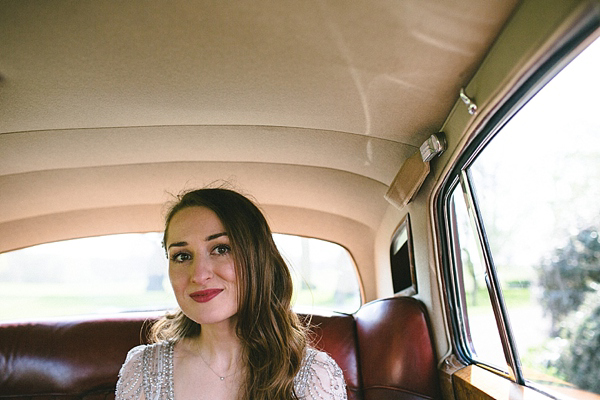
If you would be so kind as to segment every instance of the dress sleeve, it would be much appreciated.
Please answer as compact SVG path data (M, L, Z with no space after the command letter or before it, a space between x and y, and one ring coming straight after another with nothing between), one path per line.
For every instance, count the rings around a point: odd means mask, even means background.
M116 387L116 391L115 400L144 400L143 383L143 357L145 346L138 346L130 350L123 365L119 373L119 378Z
M332 358L327 353L318 351L313 349L308 349L308 353L305 357L302 367L297 377L295 387L298 398L302 400L324 399L329 400L343 400L347 399L346 386L342 370Z

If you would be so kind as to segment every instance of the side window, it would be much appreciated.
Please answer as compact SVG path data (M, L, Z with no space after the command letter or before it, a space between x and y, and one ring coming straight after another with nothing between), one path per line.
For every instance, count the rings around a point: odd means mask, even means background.
M446 217L453 256L453 286L462 351L472 361L490 366L522 383L533 386L553 396L581 396L583 391L600 394L600 249L600 104L600 40L596 40L520 109L461 171L446 203Z

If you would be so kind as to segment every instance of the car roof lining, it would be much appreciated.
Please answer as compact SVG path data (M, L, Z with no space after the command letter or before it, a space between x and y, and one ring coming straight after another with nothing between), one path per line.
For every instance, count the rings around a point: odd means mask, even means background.
M146 3L132 2L120 3L117 9L113 1L79 2L58 1L49 4L12 1L4 2L0 18L1 54L0 74L4 76L0 133L39 130L148 126L209 125L282 126L354 133L418 146L427 135L440 128L455 101L461 84L467 83L517 2L513 1L472 2L466 1L438 2L402 1L377 1L336 2L332 1L236 3L171 1Z
M5 236L22 229L45 231L43 235L20 234L0 251L33 245L52 237L127 231L148 231L148 220L132 219L126 227L115 220L102 229L102 210L159 210L167 194L225 179L256 198L268 210L287 208L274 219L274 230L333 240L350 248L367 285L373 285L373 242L390 206L383 197L401 166L429 135L438 131L455 104L460 88L468 83L516 6L519 0L492 0L484 2L419 0L297 1L224 2L175 0L167 2L119 2L100 0L92 2L7 0L0 3L0 180L0 230ZM304 215L328 215L335 226L335 236L323 233L330 228ZM86 218L63 218L61 227L48 222L74 212L88 214ZM353 240L356 225L365 227L361 241ZM373 288L364 287L368 299L376 295Z

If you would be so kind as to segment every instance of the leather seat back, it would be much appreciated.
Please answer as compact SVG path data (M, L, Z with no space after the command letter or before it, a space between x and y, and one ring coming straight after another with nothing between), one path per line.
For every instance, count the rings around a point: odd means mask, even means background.
M88 319L0 325L0 398L37 399L112 399L119 370L129 349L144 342L147 321L157 319L157 314L125 314L121 316L99 319ZM425 308L420 302L411 298L391 298L366 304L354 315L343 314L304 316L304 320L310 320L311 338L314 346L329 353L337 362L344 372L350 400L426 399L439 397L435 359Z
M365 305L355 315L357 328L358 350L362 374L362 388L365 400L397 400L428 399L440 397L437 375L436 360L426 310L420 301L408 297L399 297L375 301Z

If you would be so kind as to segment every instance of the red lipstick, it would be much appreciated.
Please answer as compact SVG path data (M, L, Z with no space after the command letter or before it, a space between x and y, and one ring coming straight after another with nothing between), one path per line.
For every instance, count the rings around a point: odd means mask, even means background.
M211 300L223 291L223 289L205 289L207 290L203 290L195 292L190 294L190 297L195 301L200 303L204 303L209 301Z

